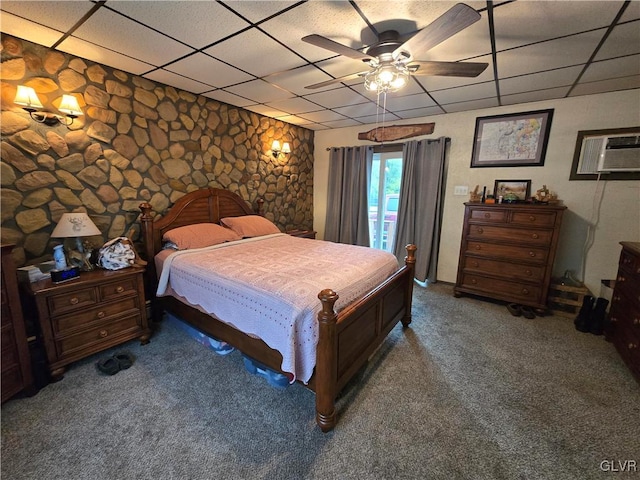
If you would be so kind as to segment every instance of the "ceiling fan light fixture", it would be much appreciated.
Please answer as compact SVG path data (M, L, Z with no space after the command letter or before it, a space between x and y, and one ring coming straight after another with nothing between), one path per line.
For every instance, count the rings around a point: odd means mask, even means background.
M378 66L365 75L365 87L367 90L381 93L384 92L394 92L402 88L407 83L410 73L406 65L399 63L391 64Z

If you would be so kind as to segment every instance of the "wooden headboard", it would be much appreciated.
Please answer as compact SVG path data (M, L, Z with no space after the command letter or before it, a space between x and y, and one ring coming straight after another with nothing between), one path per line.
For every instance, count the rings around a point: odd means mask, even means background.
M142 211L141 222L141 238L144 243L144 251L147 262L147 277L152 285L156 283L156 277L154 257L162 249L162 238L165 232L181 226L200 223L220 223L220 218L256 214L263 215L263 200L259 198L256 208L252 209L240 196L227 190L209 187L188 193L177 201L169 210L165 216L155 221L151 215L152 207L149 203L144 203L139 206Z

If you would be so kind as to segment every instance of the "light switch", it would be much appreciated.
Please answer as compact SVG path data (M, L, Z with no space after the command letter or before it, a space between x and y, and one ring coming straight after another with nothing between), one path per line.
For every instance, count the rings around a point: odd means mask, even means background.
M463 196L468 195L468 186L461 186L459 185L454 187L454 195L457 196Z

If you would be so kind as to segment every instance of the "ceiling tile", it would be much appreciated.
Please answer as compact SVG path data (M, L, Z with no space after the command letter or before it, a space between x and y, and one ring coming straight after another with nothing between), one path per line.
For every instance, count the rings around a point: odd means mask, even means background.
M190 1L186 7L184 1L154 1L152 7L145 1L133 1L109 0L105 5L142 23L197 49L205 47L242 29L251 25L216 2Z
M322 110L324 111L313 112L301 114L298 116L313 122L324 122L342 120L346 118L339 114L329 110Z
M447 113L462 112L460 111L479 110L489 108L498 107L499 105L496 96L491 98L479 99L465 102L461 102L444 105L442 107Z
M293 115L283 115L285 116L281 116L275 117L279 120L289 123L299 125L307 124L310 122L309 121L300 117Z
M353 118L369 116L374 116L377 114L382 115L383 109L378 107L375 103L369 102L365 103L342 107L334 108L334 112L335 111L345 116Z
M570 86L576 81L584 66L577 66L530 74L499 80L500 94L505 95L562 86Z
M316 111L322 109L319 106L302 98L297 97L274 102L268 102L267 106L272 108L281 110L286 112L290 114L298 114L306 112Z
M435 91L430 92L431 96L441 105L446 104L462 102L482 98L488 98L496 95L496 87L494 82L484 82L484 83Z
M592 63L587 69L581 78L581 82L586 82L603 80L634 75L640 75L640 53L630 57L608 60Z
M589 95L616 91L621 90L638 89L638 93L637 97L638 103L637 107L638 117L638 122L640 123L640 76L632 76L593 82L581 83L574 88L569 96Z
M605 42L598 52L594 59L599 60L617 57L625 55L640 53L640 20L615 27L607 38Z
M381 99L381 105L392 111L400 111L415 108L430 107L435 105L434 101L432 100L430 96L424 93L419 94L403 96L388 95L385 104Z
M157 66L161 66L193 51L193 49L111 11L101 8L74 32L74 36L92 43L114 51ZM115 36L114 32L119 32Z
M325 125L331 128L341 128L353 126L362 125L362 122L357 121L352 119L344 119L346 120L341 120L324 122L324 126Z
M54 2L48 1L11 1L3 0L1 6L2 10L13 14L22 18L58 31L65 32L71 28L77 22L93 7L92 3L85 1L82 2L74 1L55 2L55 8L51 8ZM22 38L26 38L21 35L17 35ZM5 31L3 24L2 31Z
M440 107L435 106L433 107L423 107L412 109L405 110L401 111L396 111L395 113L399 118L404 119L416 118L426 116L438 115L444 113Z
M27 40L44 46L49 47L56 43L61 38L62 33L56 30L35 23L25 19L0 10L0 24L3 33Z
M258 103L264 103L282 100L288 98L292 98L292 94L284 90L278 88L262 80L255 80L230 87L224 89L232 93L252 100Z
M198 94L212 90L213 87L168 71L163 69L158 69L143 75L144 77L154 81L168 85L193 93Z
M173 63L166 65L165 69L218 88L239 83L253 79L254 77L211 57L202 53L196 53Z
M203 93L204 96L232 105L244 107L255 104L256 102L234 94L227 92L223 90L214 90L214 91Z
M253 23L257 23L282 11L286 10L300 1L291 1L277 0L275 1L232 1L227 3L230 8Z
M256 113L270 117L281 117L287 115L287 112L271 108L265 105L249 105L251 106L243 107Z
M515 76L540 71L586 63L592 54L604 34L603 30L596 31L559 39L497 53L498 75L502 78Z
M325 81L332 78L314 66L308 65L291 70L277 73L263 78L267 81L297 95L303 95L312 93L317 90L304 88L307 86Z
M303 65L303 60L257 29L253 28L204 50L204 52L229 64L234 65L242 64L244 70L253 75L260 77Z
M58 50L72 54L81 50L83 58L127 72L136 75L141 75L156 67L152 65L92 43L71 36L66 39L58 46Z
M515 104L541 101L566 97L569 91L570 87L566 86L567 87L561 87L521 93L517 94L501 96L501 105L510 105Z
M366 98L356 94L350 89L346 87L335 88L335 85L333 90L305 95L305 98L317 104L327 108L331 108L362 103L367 100Z

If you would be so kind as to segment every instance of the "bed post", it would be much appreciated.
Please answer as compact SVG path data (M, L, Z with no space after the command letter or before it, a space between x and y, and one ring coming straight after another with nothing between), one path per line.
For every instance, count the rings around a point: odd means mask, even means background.
M142 212L140 219L141 223L141 235L144 246L145 259L147 263L145 271L145 277L146 297L151 303L152 318L155 322L159 319L155 317L158 315L155 297L155 291L157 279L156 275L154 258L155 254L154 249L153 226L153 218L151 214L152 209L152 205L146 201L138 206Z
M404 317L401 320L403 327L408 327L412 320L411 316L412 298L416 260L415 255L417 248L414 244L406 244L407 255L405 258L405 264L409 271L407 282L408 284L405 293L405 302L406 308Z
M258 198L256 204L256 206L255 210L257 214L264 217L264 199L260 198Z
M322 432L327 432L334 428L336 421L335 403L337 379L337 358L336 329L337 315L334 310L334 305L338 298L338 294L329 288L319 292L318 297L322 303L322 310L318 313L319 331L319 338L317 347L315 379L316 407L316 421Z

